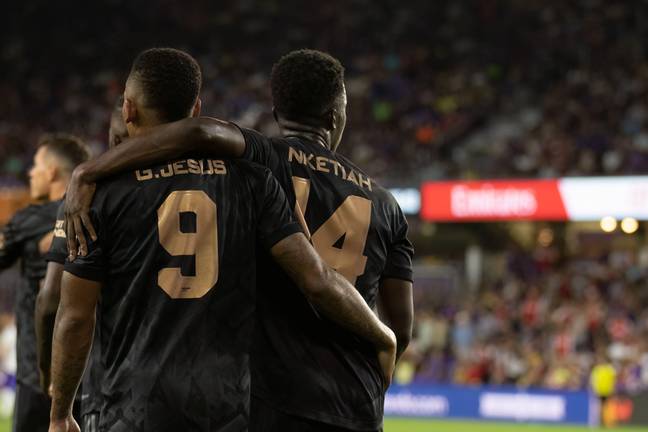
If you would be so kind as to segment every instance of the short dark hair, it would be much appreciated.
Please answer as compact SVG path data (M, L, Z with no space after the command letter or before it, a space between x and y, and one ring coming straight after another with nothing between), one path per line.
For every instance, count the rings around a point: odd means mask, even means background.
M273 67L271 77L271 85L273 101L276 110L288 119L295 120L301 120L307 117L318 117L332 109L337 98L342 93L344 85L344 68L338 60L326 53L314 50L304 49L291 52L280 59Z
M186 117L195 104L200 92L202 80L200 68L196 60L186 52L171 48L152 48L144 51L138 55L133 64L130 73L141 84L146 106L157 111L163 121L175 121Z
M45 147L48 153L57 158L61 163L60 167L70 174L76 166L86 161L90 158L90 151L87 145L81 139L76 136L64 133L49 133L41 136L38 142L38 147Z

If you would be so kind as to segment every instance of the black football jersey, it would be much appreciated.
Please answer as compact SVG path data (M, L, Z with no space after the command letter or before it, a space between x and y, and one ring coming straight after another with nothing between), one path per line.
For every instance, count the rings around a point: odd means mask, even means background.
M68 255L66 237L66 233L64 227L65 217L64 213L65 207L64 202L60 200L57 210L55 223L53 228L54 230L54 235L49 250L45 255L45 260L48 262L54 262L63 265Z
M101 408L100 385L103 375L101 367L99 344L94 342L83 378L80 393L76 395L81 404L80 416L94 412L98 412ZM45 255L46 261L53 262L64 265L68 253L67 248L66 233L64 229L64 211L65 207L62 201L58 208L56 220L54 227L54 236L49 250ZM99 326L95 326L95 340L99 340L98 333Z
M252 393L274 407L294 415L357 430L371 430L379 428L382 422L384 399L384 380L380 370L375 349L369 344L318 315L290 280L270 260L265 259L260 267L258 295L258 319L252 351ZM302 220L315 248L325 261L355 285L370 307L374 308L381 278L393 278L411 280L413 247L407 238L407 222L394 198L346 158L316 143L296 137L268 139L255 131L242 130L246 143L244 158L268 166L284 188L291 205Z
M21 259L21 271L23 276L28 282L16 294L15 306L17 333L17 380L22 384L27 385L40 392L36 347L35 325L34 318L35 304L41 280L45 277L46 263L39 244L43 237L51 233L55 222L57 209L60 201L53 201L45 204L31 205L16 213L0 234L0 268L5 268L13 264L16 260Z
M104 376L101 382L102 402L100 429L114 431L236 431L247 430L249 403L249 345L254 322L257 240L266 250L283 238L300 231L283 191L268 169L243 161L185 159L152 168L126 173L98 185L92 208L98 240L90 243L88 255L66 263L65 270L83 278L103 282L98 313L99 339Z

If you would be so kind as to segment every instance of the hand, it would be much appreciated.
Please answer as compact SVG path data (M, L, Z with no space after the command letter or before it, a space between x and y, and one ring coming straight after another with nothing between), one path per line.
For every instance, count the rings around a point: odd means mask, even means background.
M394 332L385 325L389 337L389 341L385 346L378 350L378 358L382 373L385 379L385 391L391 384L396 362L397 346L396 338Z
M58 420L50 420L49 432L80 432L80 427L74 419L71 414L64 419Z
M96 187L95 183L86 182L83 178L83 170L81 165L75 169L72 175L66 191L65 204L65 226L69 257L70 261L74 260L78 254L82 256L86 256L88 248L87 242L83 228L87 230L93 240L97 239L96 233L89 216L89 212Z

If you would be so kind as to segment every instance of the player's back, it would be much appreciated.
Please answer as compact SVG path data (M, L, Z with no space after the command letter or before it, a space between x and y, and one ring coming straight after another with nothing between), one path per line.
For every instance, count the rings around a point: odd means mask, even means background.
M105 375L102 386L104 402L101 414L101 428L112 431L131 430L143 431L190 430L203 431L242 430L246 427L249 392L248 348L253 325L256 240L273 241L262 236L273 229L260 229L261 219L282 219L266 212L273 179L268 170L249 163L185 159L149 169L127 173L99 185L92 209L98 231L99 241L78 264L67 264L65 269L82 277L103 281L98 320L102 359ZM289 212L282 194L285 213Z
M265 281L258 291L259 320L252 350L253 394L264 399L269 404L292 414L358 430L377 430L382 422L384 380L377 361L375 349L371 345L318 316L291 282L269 260L265 260L259 279ZM268 140L255 132L243 130L246 141L246 158L268 166L284 188L291 203L303 217L315 248L325 261L354 284L370 306L374 308L381 279L387 277L411 279L411 244L406 240L407 225L403 215L393 197L346 158L315 142L295 137Z

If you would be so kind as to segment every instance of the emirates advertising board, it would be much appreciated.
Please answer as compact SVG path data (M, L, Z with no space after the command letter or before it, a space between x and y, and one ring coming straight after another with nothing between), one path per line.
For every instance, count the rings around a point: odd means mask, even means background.
M626 177L600 177L522 180L426 182L421 187L421 204L420 215L423 220L443 222L529 220L558 221L598 221L605 217L623 218L630 217L640 220L648 220L648 176L630 176Z

